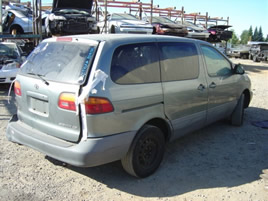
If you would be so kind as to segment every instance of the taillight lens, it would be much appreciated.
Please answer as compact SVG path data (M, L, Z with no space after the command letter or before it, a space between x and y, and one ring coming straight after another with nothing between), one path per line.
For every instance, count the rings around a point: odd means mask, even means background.
M84 101L86 112L86 114L99 114L113 112L114 110L113 106L109 100L105 98L93 97L89 97L88 99ZM75 102L76 99L75 94L71 93L62 93L59 98L58 105L60 108L73 111L76 111L76 107Z
M76 97L75 99L75 94L71 93L62 93L59 98L58 105L60 108L73 111L76 111L76 107L75 103Z
M105 98L93 97L89 97L85 102L86 113L89 114L99 114L113 112L114 110L113 106L109 100Z
M22 95L21 90L21 86L19 82L17 81L15 81L14 86L14 91L17 96L21 96Z

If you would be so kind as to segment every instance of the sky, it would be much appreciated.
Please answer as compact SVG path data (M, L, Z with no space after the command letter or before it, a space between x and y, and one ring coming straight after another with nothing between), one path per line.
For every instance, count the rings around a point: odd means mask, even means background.
M154 5L159 5L160 8L175 7L180 11L183 6L186 13L194 13L199 12L203 15L206 15L206 11L210 17L223 17L223 19L227 19L229 16L229 24L233 26L231 29L234 29L236 33L239 37L244 30L248 30L252 25L253 33L256 27L259 29L260 25L262 27L263 35L266 39L268 32L268 0L154 0ZM42 0L43 4L51 3L53 0ZM141 0L141 2L146 3L150 3L152 0ZM124 9L118 8L117 12L124 12ZM30 0L22 0L22 2L26 2ZM124 1L132 1L130 0L121 0Z

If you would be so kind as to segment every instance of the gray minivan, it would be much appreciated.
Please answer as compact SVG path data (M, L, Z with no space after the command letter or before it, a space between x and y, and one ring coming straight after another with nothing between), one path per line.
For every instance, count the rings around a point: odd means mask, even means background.
M85 167L95 166L114 161L121 160L124 169L130 174L137 177L145 177L151 175L159 166L163 157L166 143L221 119L229 119L232 125L241 126L243 122L244 108L248 107L252 96L250 80L240 65L234 65L223 55L208 43L202 41L170 36L140 35L119 35L84 35L53 38L44 40L29 56L17 75L14 87L18 109L17 114L12 117L7 128L7 137L10 141L29 146L54 158L76 166Z

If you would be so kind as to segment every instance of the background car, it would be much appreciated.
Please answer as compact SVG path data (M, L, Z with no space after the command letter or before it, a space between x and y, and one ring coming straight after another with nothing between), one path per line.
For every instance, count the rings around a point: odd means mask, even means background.
M33 19L32 10L28 8L23 8L12 6L13 7L8 6L5 10L2 17L3 26L3 30L5 33L14 34L14 35L19 34L25 34L32 33L33 31ZM42 12L42 33L45 33L45 29L44 24L46 16L46 12Z
M232 33L234 32L226 30L227 29L233 26L225 25L217 25L215 26L210 26L208 29L208 31L210 34L208 41L211 42L221 42L222 40L227 41L232 38Z
M266 61L268 61L268 43L266 42L253 42L253 45L252 43L249 51L249 59L251 59L255 62Z
M153 34L166 35L182 36L183 37L187 35L188 34L187 27L183 25L180 25L169 19L165 17L158 17L154 16L153 18L152 16L152 24L154 27L154 29ZM148 18L147 20L149 21Z
M22 64L26 58L24 55L24 54L20 48L16 43L6 42L1 42L0 45L0 83L10 83L15 79L17 72Z
M93 17L91 12L93 1L87 0L66 1L62 0L53 0L53 4L51 14L49 14L45 21L45 24L47 35L60 35L81 34L96 33L97 29L95 18Z
M32 18L32 14L29 10L25 10L21 9L20 10L14 9L7 9L5 13L2 18L3 26L3 31L7 33L14 34L18 34L31 33L33 30L32 26L33 24Z
M187 37L191 38L202 39L206 39L208 38L210 34L205 28L201 27L198 26L191 22L187 21L182 21L184 22L178 21L175 22L180 25L184 25L188 27L187 28L188 32Z
M232 57L246 59L250 58L249 57L249 51L250 47L245 45L240 45L233 48L230 48L227 52L227 56Z
M114 13L112 14L107 16L107 26L105 25L105 21L104 19L100 21L97 25L99 34L100 33L104 33L105 31L105 27L107 27L107 33L133 33L148 34L152 34L153 30L153 26L148 23L145 21L139 20L134 16L130 14L122 13Z

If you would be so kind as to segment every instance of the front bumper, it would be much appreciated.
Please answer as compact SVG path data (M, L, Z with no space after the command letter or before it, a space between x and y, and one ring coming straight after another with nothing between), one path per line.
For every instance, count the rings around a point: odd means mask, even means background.
M205 33L199 32L200 33L196 32L188 32L187 37L192 38L203 39L207 39L208 38L210 34L209 33Z
M63 34L84 34L93 33L97 33L97 27L95 22L88 22L84 20L83 21L73 20L62 21L60 20L56 20L52 21L49 21L49 28L52 35Z
M29 126L19 120L15 114L10 121L7 128L6 135L8 140L14 142L28 146L58 160L62 161L75 166L82 167L90 167L99 165L107 163L121 159L127 152L135 135L136 132L127 132L100 138L88 138L87 140L76 143L71 143L52 136L46 134L41 132L36 129Z

